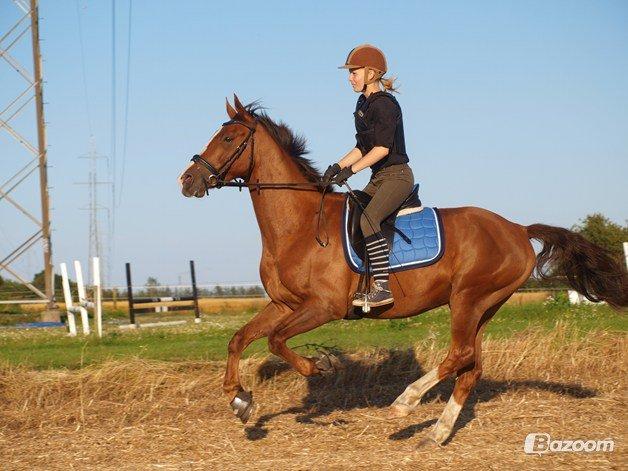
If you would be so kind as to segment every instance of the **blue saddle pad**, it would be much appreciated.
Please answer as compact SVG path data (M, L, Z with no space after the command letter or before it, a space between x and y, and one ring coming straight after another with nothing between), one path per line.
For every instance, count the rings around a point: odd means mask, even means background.
M395 227L409 239L409 244L399 233L395 232L389 259L391 273L430 265L438 261L442 256L444 249L444 236L442 224L437 208L425 207L420 211L398 216L395 222ZM364 263L354 250L349 239L348 226L348 205L345 203L344 214L344 225L343 244L346 259L353 271L361 274L365 272Z

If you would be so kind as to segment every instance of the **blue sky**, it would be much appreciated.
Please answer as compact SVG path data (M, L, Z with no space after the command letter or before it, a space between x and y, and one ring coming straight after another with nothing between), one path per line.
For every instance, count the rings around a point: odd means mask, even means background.
M187 260L196 259L200 283L258 280L260 238L248 194L226 189L201 200L182 198L175 177L225 119L224 98L236 92L245 103L260 98L272 117L284 121L308 139L310 155L322 170L354 145L353 112L357 96L348 85L345 71L337 69L353 46L369 41L386 52L391 74L398 77L408 153L425 205L444 207L471 205L485 207L521 224L540 222L568 227L596 210L623 224L628 215L628 1L331 2L280 2L134 1L133 6L128 134L125 174L121 203L117 209L112 282L123 283L124 261L131 261L138 284L151 274L164 283L187 279ZM55 262L87 257L88 229L86 188L73 183L87 179L87 162L76 158L89 150L90 122L98 152L111 155L111 1L77 1L83 29L89 119L86 110L76 1L41 1L41 8L47 121ZM128 16L128 1L117 0L117 169L121 171ZM6 252L33 228L4 203L0 203L0 252ZM9 176L27 156L3 131L0 135L0 175ZM2 63L0 74L2 104L24 86L15 72ZM10 1L0 3L0 28L4 32L20 13ZM37 213L37 179L15 194ZM41 266L39 252L33 250L18 266L29 275ZM26 136L32 136L28 114L14 123ZM14 52L30 70L28 42ZM363 186L369 177L366 171L352 179L353 186ZM104 162L100 174L107 179Z

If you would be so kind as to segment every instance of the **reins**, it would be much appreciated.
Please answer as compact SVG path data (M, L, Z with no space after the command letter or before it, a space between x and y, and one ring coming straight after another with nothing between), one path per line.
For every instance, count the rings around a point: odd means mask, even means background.
M220 187L235 187L240 189L247 188L258 191L258 194L261 189L295 189L323 188L319 208L317 219L317 229L315 238L321 247L326 247L329 243L329 235L325 229L325 241L320 238L321 228L321 224L325 228L326 222L324 207L324 202L328 186L321 182L286 182L282 183L272 182L262 182L250 183L243 181L222 181ZM206 185L206 193L210 190Z
M247 188L254 189L273 188L277 189L286 188L302 188L325 187L324 182L260 182L258 181L254 183L247 182L243 180L236 180L234 181L222 181L215 188L219 188L223 186L228 187Z

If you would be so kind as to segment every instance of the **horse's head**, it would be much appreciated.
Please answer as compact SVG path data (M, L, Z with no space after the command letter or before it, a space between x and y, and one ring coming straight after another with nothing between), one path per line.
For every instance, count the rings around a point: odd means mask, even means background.
M257 121L245 108L234 93L234 109L226 99L226 110L230 120L224 123L220 129L214 134L200 154L194 156L191 163L179 177L183 195L187 197L203 197L207 190L221 186L222 183L238 178L248 179L253 168L254 146L254 135L257 125Z

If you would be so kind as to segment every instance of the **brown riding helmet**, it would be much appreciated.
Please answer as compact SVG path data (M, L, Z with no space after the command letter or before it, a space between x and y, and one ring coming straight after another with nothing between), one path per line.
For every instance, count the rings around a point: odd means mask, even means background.
M365 85L379 80L387 71L387 63L383 52L378 48L369 44L362 44L351 50L348 55L344 65L337 67L349 69L356 68L365 68L365 77L368 77L368 72L370 68L375 71L375 77L370 81L365 81Z

